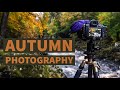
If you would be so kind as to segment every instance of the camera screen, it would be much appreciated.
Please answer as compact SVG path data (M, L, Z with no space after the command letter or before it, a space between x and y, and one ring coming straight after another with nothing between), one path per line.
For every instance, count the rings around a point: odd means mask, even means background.
M101 35L101 28L94 27L90 27L89 32L89 36L98 37L102 36Z

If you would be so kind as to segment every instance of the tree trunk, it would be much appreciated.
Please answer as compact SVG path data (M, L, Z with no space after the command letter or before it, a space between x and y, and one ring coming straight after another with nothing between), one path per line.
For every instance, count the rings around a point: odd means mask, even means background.
M1 37L4 38L6 33L7 28L7 24L9 13L10 12L3 12L1 22Z
M6 34L7 28L7 24L9 13L10 12L3 12L1 20L1 24L0 28L1 32L0 37L0 49L3 49L3 38L5 38L5 36L7 33Z
M120 41L120 33L119 30L116 34L116 41Z

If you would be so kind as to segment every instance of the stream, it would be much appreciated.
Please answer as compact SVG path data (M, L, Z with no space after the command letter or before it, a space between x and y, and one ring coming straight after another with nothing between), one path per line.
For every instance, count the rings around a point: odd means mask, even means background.
M100 65L99 76L101 78L120 78L120 65L118 65L113 62L109 60L104 59L102 60L96 59L96 60L99 64ZM75 55L75 65L58 65L63 71L63 72L67 77L68 78L74 78L74 76L80 64L84 58L85 54L83 54L83 51L79 51L75 50L75 53L47 53L50 55ZM87 78L88 76L87 72L88 74L88 65L85 65L81 75L80 78Z

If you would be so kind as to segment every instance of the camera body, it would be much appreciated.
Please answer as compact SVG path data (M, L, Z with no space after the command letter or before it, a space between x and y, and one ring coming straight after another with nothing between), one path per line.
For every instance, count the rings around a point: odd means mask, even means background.
M107 27L103 25L99 24L100 23L96 20L92 20L91 19L90 24L84 24L83 29L83 36L82 37L86 39L88 39L92 37L96 39L97 40L101 39L102 38L106 37L106 29Z
M107 33L106 35L106 31L107 27L101 24L98 24L100 23L96 20L91 20L88 22L87 20L87 24L85 21L84 23L79 21L78 20L78 24L77 22L73 23L72 27L70 28L75 32L73 33L77 32L78 38L82 39L83 40L87 40L91 38L94 38L95 40L99 40L105 37L106 37Z

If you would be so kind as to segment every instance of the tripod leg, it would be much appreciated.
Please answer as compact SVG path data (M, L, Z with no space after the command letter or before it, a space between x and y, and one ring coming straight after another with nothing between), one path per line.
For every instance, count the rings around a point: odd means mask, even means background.
M93 72L94 78L98 78L99 76L99 68L100 68L95 60L93 63Z
M93 65L88 65L88 78L92 78L92 71Z
M99 75L98 68L93 66L93 72L94 78L98 78Z
M86 62L87 61L83 60L80 66L79 67L79 68L76 73L74 77L75 78L79 78L81 74L83 69Z

